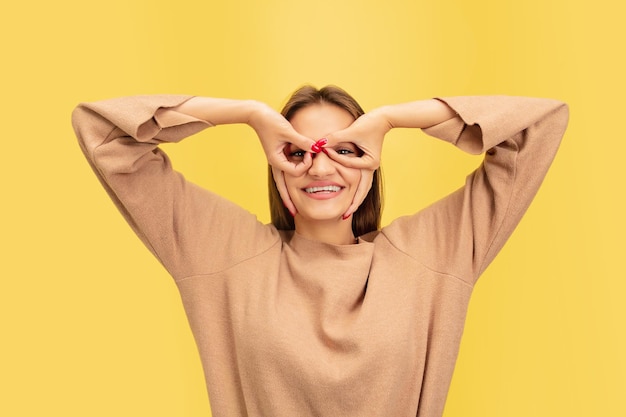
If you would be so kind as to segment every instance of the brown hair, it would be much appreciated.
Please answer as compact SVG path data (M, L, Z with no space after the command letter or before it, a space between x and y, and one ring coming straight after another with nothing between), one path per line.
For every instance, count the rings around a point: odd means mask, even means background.
M314 104L325 103L335 105L347 111L356 119L365 113L356 100L341 88L334 86L327 86L320 89L307 85L300 88L293 93L281 111L282 115L289 121L300 109ZM379 229L382 209L382 184L380 169L374 170L372 185L366 197L352 217L352 229L355 236L360 236L372 231ZM268 179L270 208L272 224L279 230L295 230L294 218L284 206L272 175L270 166Z

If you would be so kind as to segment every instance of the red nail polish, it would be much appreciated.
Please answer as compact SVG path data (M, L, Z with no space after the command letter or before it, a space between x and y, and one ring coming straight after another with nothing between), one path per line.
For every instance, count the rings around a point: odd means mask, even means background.
M344 220L348 220L346 219L350 218L351 215L344 215L346 214L342 215L342 219Z
M312 152L317 153L324 151L323 146L327 144L328 140L325 138L321 138L323 139L320 139L311 146L311 148Z

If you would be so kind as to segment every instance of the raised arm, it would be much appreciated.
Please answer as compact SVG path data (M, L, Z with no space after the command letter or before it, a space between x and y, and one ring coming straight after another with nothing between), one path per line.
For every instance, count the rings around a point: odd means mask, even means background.
M500 250L520 220L536 193L555 155L568 122L568 109L565 104L554 100L519 97L495 96L491 97L460 97L439 99L456 115L424 129L426 133L446 141L469 153L485 153L484 161L478 169L468 176L464 187L414 216L399 219L383 231L396 246L432 269L455 276L472 285ZM418 113L414 119L421 119Z
M179 174L174 171L168 158L158 147L160 143L175 142L213 125L232 123L249 123L260 136L278 138L275 142L263 141L264 145L286 140L284 135L290 135L290 141L302 140L281 125L280 115L260 102L180 96L138 96L81 104L75 110L71 118L82 149L94 171L114 202L136 233L175 278L210 272L224 268L271 245L277 238L269 228L260 225L253 215L225 200L188 182ZM285 165L283 169L297 169Z
M447 105L441 101L434 99L430 99L405 103L382 106L363 115L350 126L342 131L327 136L329 142L328 151L337 160L350 167L373 170L379 167L384 135L393 128L427 128L444 122L456 116L455 112ZM364 152L360 158L345 158L330 149L334 143L353 142Z
M238 100L203 97L195 97L173 108L174 111L186 114L214 125L240 123L248 124L255 130L261 142L270 165L294 175L301 175L307 168L307 163L294 164L287 159L284 149L287 145L292 144L303 149L310 149L314 141L297 133L286 119L270 107L264 103L252 100ZM165 115L176 113L169 111L164 111Z

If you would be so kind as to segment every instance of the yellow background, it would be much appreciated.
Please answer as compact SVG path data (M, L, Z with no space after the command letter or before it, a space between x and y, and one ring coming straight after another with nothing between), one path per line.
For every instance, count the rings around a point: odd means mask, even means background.
M4 2L0 13L2 142L1 147L0 416L205 416L210 414L199 361L173 282L124 223L83 159L70 126L70 112L78 102L139 93L177 93L259 99L278 109L292 90L304 83L341 85L369 109L385 104L436 96L495 93L559 98L571 104L571 124L553 167L522 224L476 287L444 416L626 416L626 344L624 179L626 145L623 130L625 10L622 1L529 0L427 1L283 1L39 0ZM232 199L268 221L263 154L251 128L228 126L206 131L181 145L167 146L175 164L187 177ZM465 175L481 161L413 130L390 133L383 156L387 194L384 224L401 214L411 213L461 185Z

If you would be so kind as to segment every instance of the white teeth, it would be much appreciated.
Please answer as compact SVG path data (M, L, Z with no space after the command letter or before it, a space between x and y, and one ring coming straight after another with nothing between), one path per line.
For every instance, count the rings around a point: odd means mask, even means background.
M305 188L306 193L313 193L326 191L329 192L337 192L341 190L341 187L337 186L325 186L321 187L315 187Z

